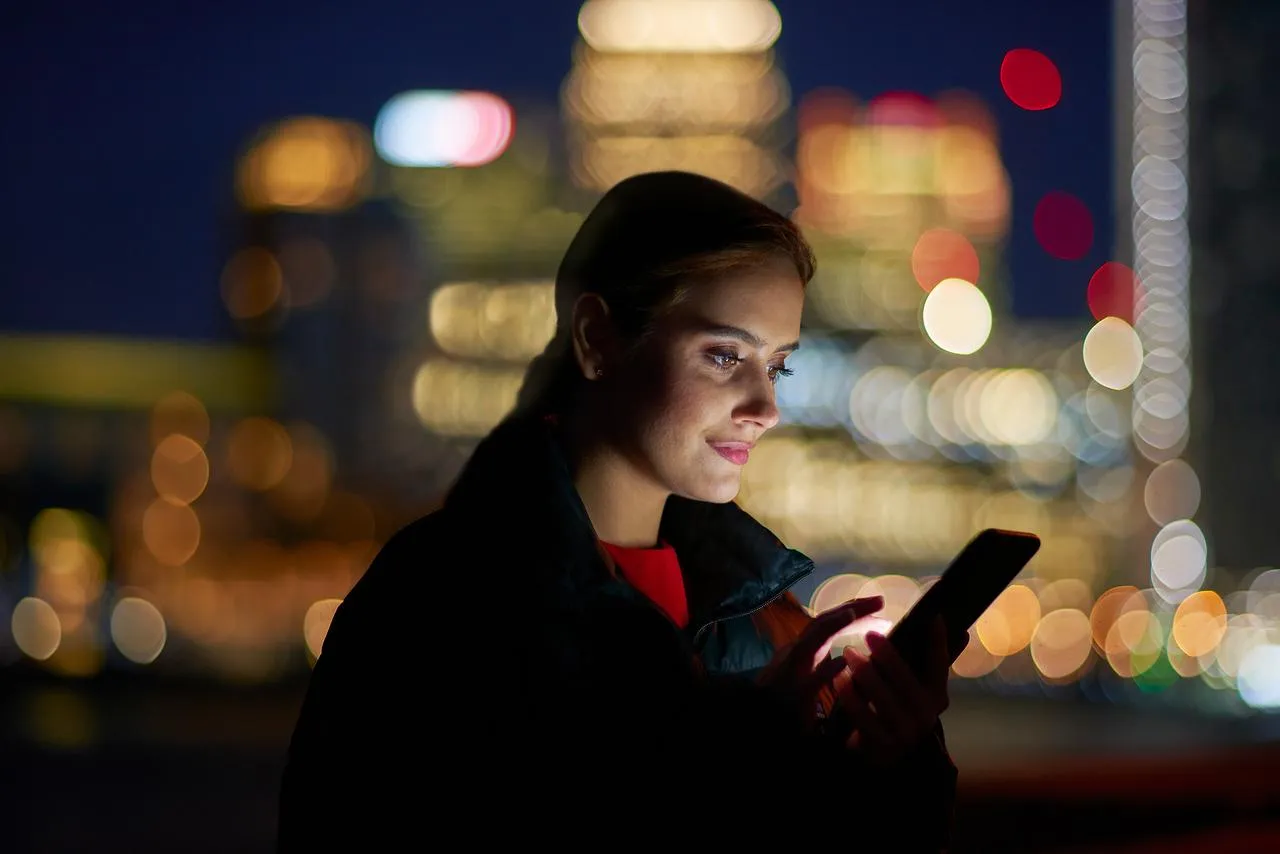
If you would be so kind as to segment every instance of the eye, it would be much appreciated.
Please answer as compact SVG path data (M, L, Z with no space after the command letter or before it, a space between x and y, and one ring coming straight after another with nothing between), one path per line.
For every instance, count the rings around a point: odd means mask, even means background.
M741 356L734 352L728 351L714 351L708 354L709 360L718 368L724 370L729 370L735 367L742 362Z
M772 383L776 383L779 378L788 377L794 375L794 370L781 365L776 365L769 368L769 378Z

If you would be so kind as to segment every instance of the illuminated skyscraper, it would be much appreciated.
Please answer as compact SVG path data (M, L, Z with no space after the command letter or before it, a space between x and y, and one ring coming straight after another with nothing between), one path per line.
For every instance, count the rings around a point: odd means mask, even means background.
M780 148L785 139L780 122L787 114L791 94L785 77L777 66L772 48L782 28L778 11L768 0L655 0L589 0L579 12L580 40L574 50L573 67L562 88L562 102L568 129L572 179L580 186L602 192L631 174L666 169L680 169L712 176L759 198L769 198L786 188L789 170Z

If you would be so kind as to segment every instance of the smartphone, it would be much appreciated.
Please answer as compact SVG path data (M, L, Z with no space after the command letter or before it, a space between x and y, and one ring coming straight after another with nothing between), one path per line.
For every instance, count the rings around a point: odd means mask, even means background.
M919 672L925 668L933 619L941 615L947 630L950 663L954 663L965 647L969 629L1022 570L1040 548L1040 538L1033 533L996 529L986 529L977 534L956 557L935 583L927 590L890 632L888 637L909 664Z

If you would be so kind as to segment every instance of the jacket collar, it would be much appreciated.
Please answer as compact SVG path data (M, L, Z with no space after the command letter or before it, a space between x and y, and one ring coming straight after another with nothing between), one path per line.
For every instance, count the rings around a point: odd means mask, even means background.
M550 423L540 417L519 415L506 420L479 444L447 498L445 508L455 518L484 522L477 530L500 532L503 542L493 544L510 552L516 563L531 571L529 557L537 554L551 559L536 561L552 575L543 580L553 584L569 584L580 591L612 580L599 551L597 537L571 478L568 463ZM675 497L668 498L661 522L661 537L676 549L684 576L692 629L762 607L812 570L814 564L802 553L785 547L776 536L734 503L716 504Z

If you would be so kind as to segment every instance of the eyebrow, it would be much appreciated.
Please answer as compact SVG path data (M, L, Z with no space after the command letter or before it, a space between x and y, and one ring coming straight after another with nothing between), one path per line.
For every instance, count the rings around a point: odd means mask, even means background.
M699 331L711 335L735 338L750 346L757 348L764 348L767 342L748 330L731 325L715 324L708 323L701 326ZM785 345L776 348L774 352L791 352L799 349L800 345L799 341L794 341Z

